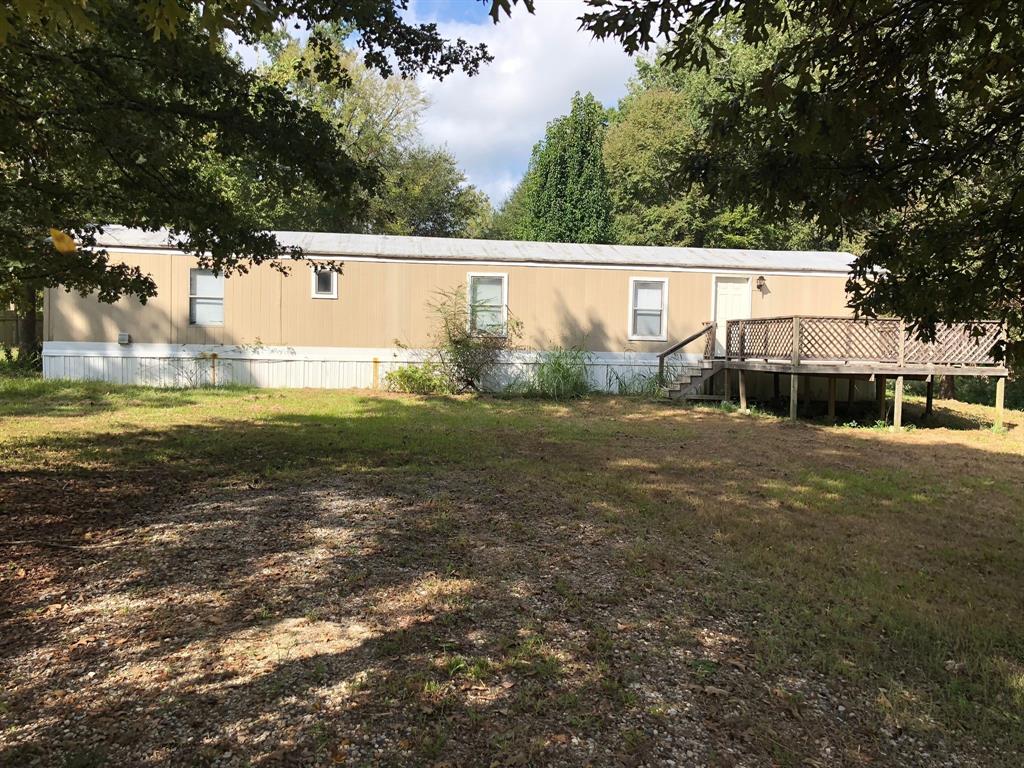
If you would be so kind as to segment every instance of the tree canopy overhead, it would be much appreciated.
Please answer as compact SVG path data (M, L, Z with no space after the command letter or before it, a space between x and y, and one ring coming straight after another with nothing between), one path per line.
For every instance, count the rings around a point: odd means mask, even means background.
M208 19L187 13L173 24L173 34L152 35L139 20L139 2L112 0L80 7L86 22L69 12L64 24L49 0L6 7L9 23L0 54L0 284L23 288L27 305L41 287L59 285L84 292L94 291L106 302L128 294L144 300L156 291L152 280L138 269L110 263L102 249L55 248L50 229L74 234L79 245L92 245L104 221L148 228L169 227L177 245L213 268L228 274L285 252L266 230L260 207L239 192L239 167L257 181L264 198L285 201L311 189L330 200L333 213L346 216L385 175L365 133L358 141L288 84L246 69L209 30ZM337 50L332 29L349 29L369 61L382 71L427 72L442 76L456 66L472 74L486 57L484 49L443 39L430 25L413 27L400 20L401 0L361 0L322 8L314 4L289 5L293 17L306 9L313 18L330 17L337 25L313 30L325 55L305 67L343 92L358 89ZM258 24L241 38L255 36ZM26 7L37 11L18 16Z
M408 0L262 0L258 2L251 0L90 0L12 0L0 9L0 45L22 34L53 36L100 31L113 16L156 41L177 36L182 29L188 34L200 32L216 43L229 31L245 44L255 44L281 24L312 28L341 24L352 29L366 64L388 77L396 71L405 77L424 72L439 79L459 69L472 74L490 58L484 45L473 45L461 39L449 40L440 35L435 24L410 24L401 15L408 7ZM324 76L334 65L329 54L329 39L314 32L310 42L315 51L324 48L324 54L316 62ZM510 0L491 0L493 18L511 11ZM532 11L533 0L521 0L524 7Z
M840 233L858 229L866 232L850 285L855 307L865 314L897 313L911 320L926 337L941 323L997 317L1017 339L1024 329L1024 139L1024 1L1011 0L965 3L927 3L916 0L869 0L853 3L836 0L751 0L738 4L709 0L588 0L589 9L581 18L582 27L600 38L618 39L628 52L664 44L663 57L676 69L707 69L732 37L762 48L782 39L751 78L724 81L729 98L715 103L708 115L713 142L693 159L693 177L732 200L754 202L771 215L782 216L794 210ZM742 149L747 159L739 168L731 159Z

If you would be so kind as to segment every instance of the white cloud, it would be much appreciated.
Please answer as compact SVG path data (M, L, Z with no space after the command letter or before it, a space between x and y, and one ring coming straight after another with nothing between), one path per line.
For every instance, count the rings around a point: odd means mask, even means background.
M542 137L546 122L567 112L574 91L591 92L606 106L613 106L625 92L626 82L635 69L632 61L616 42L598 42L577 27L583 4L578 0L539 0L534 16L525 12L521 5L514 7L512 16L494 26L486 14L487 6L480 3L479 23L438 21L439 30L447 37L461 37L470 42L484 42L495 59L471 79L460 73L439 82L423 76L417 81L431 102L424 114L420 131L426 143L444 145L453 152L472 183L483 189L497 206L524 172L533 144ZM436 19L418 15L415 2L410 9L411 20L432 21ZM431 5L419 10L432 11L436 6Z

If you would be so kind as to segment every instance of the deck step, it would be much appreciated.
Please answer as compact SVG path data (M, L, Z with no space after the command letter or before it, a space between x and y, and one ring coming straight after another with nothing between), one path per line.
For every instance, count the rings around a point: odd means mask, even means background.
M702 394L705 383L717 373L720 367L710 360L701 360L694 364L687 364L679 369L673 381L666 386L664 392L670 399L693 400L723 400L723 396Z

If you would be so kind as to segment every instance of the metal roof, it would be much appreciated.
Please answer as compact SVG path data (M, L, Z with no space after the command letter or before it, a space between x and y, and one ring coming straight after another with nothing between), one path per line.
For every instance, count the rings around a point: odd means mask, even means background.
M274 233L283 246L299 246L310 256L337 257L368 257L399 260L545 264L558 265L662 267L669 269L726 269L730 270L847 273L854 256L846 252L733 249L615 245L469 239L409 236L281 231ZM110 225L98 239L98 245L108 248L162 248L177 250L174 240L166 230L147 231Z

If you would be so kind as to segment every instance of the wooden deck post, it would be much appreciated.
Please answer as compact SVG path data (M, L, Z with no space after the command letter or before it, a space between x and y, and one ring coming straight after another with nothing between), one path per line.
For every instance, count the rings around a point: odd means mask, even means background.
M996 412L995 417L994 428L999 429L1003 428L1005 388L1005 377L1000 377L996 379L995 408Z
M745 371L741 369L738 372L738 385L740 406L741 412L746 413L748 412L747 405L747 396Z
M855 379L852 377L848 377L847 400L846 413L848 417L852 410L855 394Z
M902 425L902 414L904 387L904 376L897 376L895 380L894 399L894 411L893 422L895 430L900 430Z
M926 405L924 415L927 416L932 415L933 409L934 377L929 375L926 385Z
M801 317L793 317L791 363L792 367L790 377L790 419L795 421L797 418L799 387L799 376L796 369L799 365L800 360L801 336Z
M773 373L773 400L777 407L781 403L780 380L780 373Z
M835 377L829 377L828 382L828 418L833 424L836 420L836 390L837 386Z
M876 376L876 399L878 407L879 419L883 421L886 417L886 395L885 397L886 379L884 376Z
M799 377L795 374L790 374L790 399L789 418L795 421L797 417L799 386Z
M902 426L902 412L904 389L904 377L900 375L895 378L894 399L894 411L893 422L895 430L900 430ZM898 364L901 369L905 366L905 354L906 332L905 323L900 319L899 325L898 348Z
M723 372L724 378L724 397L725 401L731 401L731 376L730 369L726 368Z

